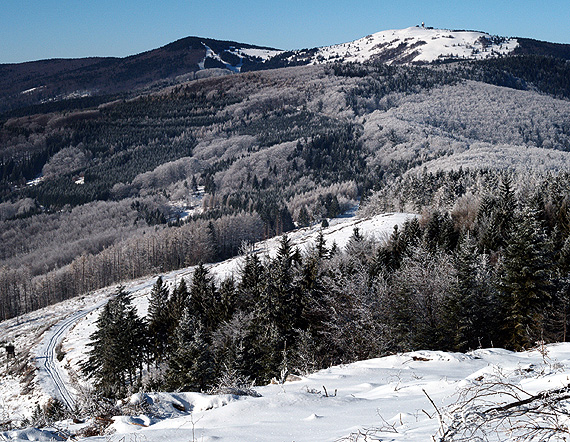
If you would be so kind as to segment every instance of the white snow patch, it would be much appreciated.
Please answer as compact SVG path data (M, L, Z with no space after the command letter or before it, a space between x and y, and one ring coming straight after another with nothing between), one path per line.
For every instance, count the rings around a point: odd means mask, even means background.
M262 49L246 48L241 48L236 51L245 56L260 58L264 61L266 61L284 52L283 51L277 50Z
M45 88L45 86L39 86L41 87L36 87L25 90L19 93L22 95L26 95L38 90Z
M41 183L44 179L43 175L32 180L26 182L26 186L35 186Z
M465 382L473 386L472 374L484 371L503 373L504 379L519 385L531 394L564 385L570 370L570 343L547 346L547 360L537 351L518 353L489 349L466 354L426 351L401 354L325 369L304 378L303 382L263 386L256 389L263 397L251 397L211 396L194 393L156 393L140 396L134 399L150 401L161 412L148 416L116 417L113 426L116 440L135 436L150 442L163 440L182 441L192 440L245 442L255 441L278 442L286 440L321 442L336 440L369 431L371 440L412 441L423 442L432 439L439 429L438 420L428 416L436 413L430 400L441 410L456 401L458 392ZM551 372L549 368L555 363L560 368Z

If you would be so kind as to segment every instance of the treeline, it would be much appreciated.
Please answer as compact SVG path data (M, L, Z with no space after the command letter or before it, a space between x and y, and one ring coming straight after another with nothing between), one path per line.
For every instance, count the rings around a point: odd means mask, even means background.
M463 74L466 78L515 89L528 90L535 89L558 98L570 98L570 62L566 59L547 56L529 55L522 55L513 57L505 57L464 63Z
M236 275L218 282L203 265L197 267L187 287L184 280L170 293L159 277L152 291L147 318L135 318L139 327L128 342L140 342L128 356L115 340L127 339L119 333L107 332L107 324L118 324L106 317L107 309L101 314L85 368L103 394L118 397L143 386L155 389L205 391L247 385L247 379L265 383L274 377L282 380L289 372L306 373L335 364L417 349L462 351L491 346L520 350L545 342L567 341L570 256L570 220L567 197L556 200L540 190L528 200L518 199L508 176L504 176L496 192L484 196L473 220L435 211L408 220L384 243L368 238L355 228L345 250L326 243L322 234L304 254L293 248L287 236L283 236L275 258L261 260L256 254L245 255ZM116 357L134 361L127 370L109 375ZM115 302L128 302L127 296L120 290ZM110 348L120 349L116 355L101 351ZM100 336L108 336L111 341L102 341Z
M257 214L242 213L237 215L225 216L210 220L197 220L175 228L159 230L142 235L134 236L112 245L97 253L84 253L67 265L37 276L31 275L28 266L17 269L3 268L0 274L0 320L11 318L109 285L158 272L163 272L197 264L201 262L213 262L236 255L243 243L255 242L263 239L264 223Z

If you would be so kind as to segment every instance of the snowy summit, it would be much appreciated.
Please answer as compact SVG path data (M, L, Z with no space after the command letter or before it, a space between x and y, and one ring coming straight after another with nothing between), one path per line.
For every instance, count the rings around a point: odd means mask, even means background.
M334 61L357 62L365 62L371 60L383 61L392 64L427 63L447 59L484 59L510 54L518 45L517 40L503 37L492 36L486 33L471 31L456 31L418 27L395 30L389 30L376 33L352 42L319 48L314 58L314 64Z

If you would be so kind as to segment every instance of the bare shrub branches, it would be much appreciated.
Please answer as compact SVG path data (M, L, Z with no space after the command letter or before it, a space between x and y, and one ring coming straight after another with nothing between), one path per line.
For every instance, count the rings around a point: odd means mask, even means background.
M569 424L570 420L570 408L567 401L570 397L570 384L558 388L535 393L527 391L516 383L516 379L498 370L494 374L479 376L468 386L460 390L457 402L447 409L443 425L439 430L439 442L480 441L499 441L510 440L520 442L567 441L570 436ZM527 376L534 371L532 367L526 370ZM525 375L519 370L515 376Z

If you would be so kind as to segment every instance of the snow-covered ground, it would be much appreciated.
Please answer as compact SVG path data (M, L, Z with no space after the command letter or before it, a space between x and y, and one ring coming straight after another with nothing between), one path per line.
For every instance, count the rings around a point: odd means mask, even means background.
M444 427L451 422L450 405L456 403L461 393L491 384L500 385L497 381L514 385L521 400L543 390L563 387L568 384L570 375L570 344L557 344L533 351L518 353L497 349L481 349L468 354L424 351L396 355L329 368L285 384L255 387L261 397L213 396L196 393L153 393L135 395L130 401L146 402L151 408L145 414L115 417L108 435L89 439L100 441L193 441L321 441L354 440L427 441L441 429L438 413L442 414ZM0 423L29 416L36 404L45 403L49 393L58 397L64 387L73 402L76 398L77 372L98 315L98 311L115 289L110 287L87 296L68 301L0 324L0 335L4 341L15 343L17 348L32 347L32 354L42 359L61 341L63 360L51 359L58 381L50 380L53 375L38 362L39 374L30 392L22 392L19 376L0 376ZM387 214L365 219L350 216L333 220L323 232L329 246L333 241L344 248L355 226L366 235L386 238L396 226L414 214ZM134 295L134 303L142 315L147 311L149 294L156 277L129 282L124 287ZM63 440L48 428L0 432L0 440ZM292 232L289 236L294 244L302 248L314 241L321 227L315 226ZM211 266L211 271L220 278L236 272L242 258L237 258ZM271 256L277 248L279 237L252 246L256 253ZM162 275L167 284L174 284L183 277L191 277L193 269L189 268ZM57 426L71 433L77 430L77 424L62 422ZM487 398L494 404L509 398L497 395Z
M339 61L361 63L376 59L391 64L430 63L438 60L457 59L487 59L509 54L519 45L517 39L493 36L484 32L468 31L456 31L415 26L403 29L385 30L350 42L317 48L311 56L309 61L313 64L318 64ZM205 45L206 49L205 58L199 63L200 69L204 69L206 59L210 58L222 63L230 70L234 72L240 72L244 57L254 57L267 61L277 56L282 55L284 51L260 49L231 48L226 51L243 60L237 66L233 66L225 61L209 47ZM306 50L292 51L291 59L295 59L299 54L303 54Z
M209 47L206 44L202 43L206 50L206 54L203 60L198 65L201 70L205 69L205 63L207 58L210 58L223 64L229 70L233 72L240 72L243 65L243 61L244 57L249 58L257 58L266 61L269 59L282 53L283 51L267 49L239 48L232 47L228 50L224 51L240 58L240 63L237 65L233 65L225 61L221 57L222 54L217 54Z
M522 400L540 391L567 386L570 369L570 344L555 344L543 349L520 353L496 349L483 349L467 354L426 351L401 354L329 368L282 385L271 385L255 388L262 397L212 396L196 393L152 393L133 396L131 402L146 401L154 413L131 416L117 416L109 429L112 435L89 438L94 441L142 440L147 441L212 441L253 442L369 440L426 442L440 431L438 412L443 416L444 427L450 423L449 406L456 403L462 392L479 387L484 388L499 381L515 386ZM54 433L30 429L3 433L9 440L50 440ZM497 395L485 398L491 402L499 403L515 399ZM494 440L510 440L503 433Z

